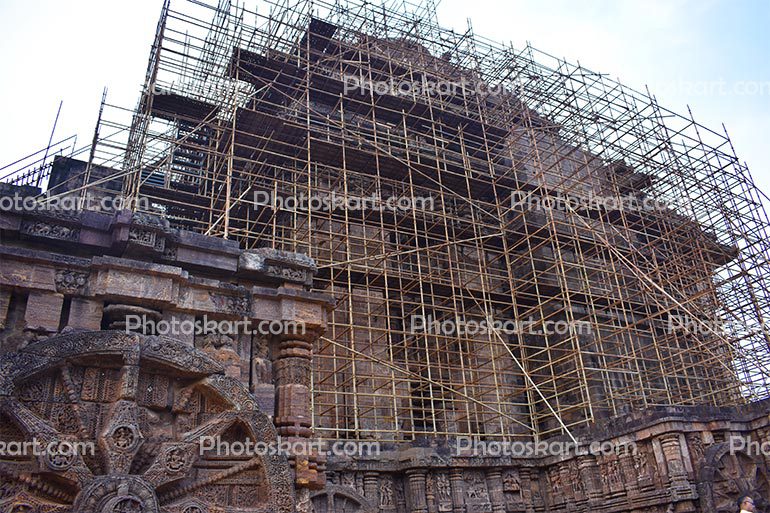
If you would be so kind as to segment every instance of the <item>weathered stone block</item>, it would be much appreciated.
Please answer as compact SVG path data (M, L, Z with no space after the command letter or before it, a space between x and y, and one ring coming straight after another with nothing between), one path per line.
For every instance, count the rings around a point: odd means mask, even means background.
M0 330L5 329L7 318L8 308L10 304L11 292L9 289L4 289L0 288Z
M259 409L272 418L275 411L275 387L271 384L257 384L252 386L252 393L256 400Z
M64 296L62 294L34 291L29 293L25 315L25 327L28 329L52 332L58 331L63 303Z
M71 302L67 326L73 328L91 330L100 330L103 313L103 303L99 301L82 298L73 298Z

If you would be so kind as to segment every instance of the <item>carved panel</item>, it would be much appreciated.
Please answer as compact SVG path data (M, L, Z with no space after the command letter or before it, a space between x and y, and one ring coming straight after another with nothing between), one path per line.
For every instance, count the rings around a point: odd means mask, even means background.
M24 220L21 227L21 232L27 235L35 237L43 237L53 239L69 241L77 241L79 238L79 229L62 224L47 221L29 220Z
M84 271L66 270L57 270L55 276L55 284L57 292L64 294L83 294L88 279L89 273Z

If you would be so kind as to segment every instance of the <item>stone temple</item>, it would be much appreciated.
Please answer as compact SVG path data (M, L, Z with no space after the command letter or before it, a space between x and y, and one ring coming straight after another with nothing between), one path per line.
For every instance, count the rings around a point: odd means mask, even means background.
M0 192L0 512L189 513L336 513L735 512L741 497L751 495L759 511L770 511L770 334L770 224L749 171L734 154L729 137L661 107L653 97L530 47L521 49L439 26L434 3L305 1L260 3L256 12L234 2L175 0L163 6L138 103L133 110L102 101L92 144L67 151L53 146L40 161L4 168Z

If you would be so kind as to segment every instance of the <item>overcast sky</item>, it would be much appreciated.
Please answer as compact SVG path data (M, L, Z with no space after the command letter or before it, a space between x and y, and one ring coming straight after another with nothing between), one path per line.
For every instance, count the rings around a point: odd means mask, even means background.
M654 0L634 1L611 0L442 0L438 16L442 25L464 31L471 17L475 33L522 48L527 41L549 53L618 79L622 82L641 91L647 84L663 106L684 114L689 103L697 121L719 132L724 122L741 159L747 161L759 187L770 193L770 159L767 142L770 129L770 2L763 0ZM2 59L2 79L0 83L0 167L46 145L60 99L64 102L55 138L78 134L80 146L91 139L103 87L109 87L108 102L133 108L137 100L162 0L78 0L0 0L0 55Z

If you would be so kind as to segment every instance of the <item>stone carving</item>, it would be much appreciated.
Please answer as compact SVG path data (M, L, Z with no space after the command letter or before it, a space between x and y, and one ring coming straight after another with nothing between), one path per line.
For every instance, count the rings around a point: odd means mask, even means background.
M239 260L239 271L256 274L262 277L310 285L316 269L314 261L307 256L265 248L260 248L246 251L241 254Z
M341 486L350 488L354 490L356 486L355 483L356 481L354 473L343 473L341 476Z
M252 362L254 381L258 384L268 384L272 383L273 375L272 363L269 356L269 347L265 336L258 336L254 338Z
M184 507L184 509L182 509L182 513L208 513L208 508L205 507L196 503L194 503Z
M288 281L304 283L309 277L308 271L301 269L296 269L288 267L280 267L275 265L271 265L266 267L266 274L271 277L284 279L284 280Z
M240 377L240 357L237 348L237 342L229 336L222 334L208 334L199 339L196 344L202 346L203 351L224 367L227 374L236 377Z
M55 276L55 284L57 292L64 294L83 294L85 285L86 285L88 279L89 273L84 271L66 270L57 270Z
M211 350L218 351L223 349L227 349L235 351L236 347L235 341L227 335L216 333L208 334L202 337L200 344L203 350Z
M503 481L504 491L511 492L519 492L521 489L521 482L519 474L517 470L513 470L503 473Z
M466 496L466 506L468 513L478 513L491 511L490 499L485 477L482 473L475 471L466 472L465 478L466 484L465 490Z
M140 212L134 212L131 217L131 224L146 226L165 231L170 231L170 223L167 219L157 215Z
M702 439L700 433L689 433L686 435L686 439L688 447L694 466L698 466L698 462L702 461L704 456L705 450Z
M184 450L178 447L174 447L167 451L165 455L165 465L169 472L178 472L183 469L186 465L188 458Z
M159 252L163 252L165 249L165 238L150 230L145 230L132 227L129 231L128 238L129 241L138 245L147 247Z
M249 316L251 311L250 298L246 296L238 296L210 293L211 300L216 308L224 313L242 316Z
M568 463L567 468L568 474L573 496L578 499L583 499L585 492L585 487L583 481L580 477L577 461L576 460L572 460Z
M451 511L452 507L451 488L450 481L448 475L444 472L435 474L435 493L436 501L438 505L438 509L440 512Z
M39 237L43 237L68 241L77 241L79 238L79 229L60 224L52 223L44 221L26 220L22 223L21 232L27 235Z
M222 369L201 352L172 339L112 332L78 332L35 343L18 352L0 357L0 368L10 370L0 375L0 417L9 419L14 430L0 429L0 441L7 442L9 436L34 436L46 445L51 442L99 440L92 454L49 453L27 462L24 472L4 472L13 462L0 455L4 489L0 489L0 511L74 512L115 513L195 513L244 510L289 513L294 511L293 492L287 459L281 455L249 457L219 456L201 448L206 436L233 441L245 439L274 443L277 434L268 417L254 409L254 402L241 382L222 376ZM138 393L126 394L123 381L134 376L120 367L138 367L140 387ZM61 432L63 411L68 411L72 420L66 434ZM57 408L55 417L48 414L54 404Z
M171 260L173 261L177 259L178 246L165 245L166 246L163 252L162 257L167 260ZM197 507L196 505L191 507Z
M72 466L75 461L75 455L66 450L62 449L54 452L46 452L45 456L47 465L54 471L62 471L67 470Z
M560 495L562 491L562 487L561 478L557 469L550 469L548 476L551 484L551 488L555 496L556 495Z
M393 486L392 482L390 478L385 478L381 480L379 488L380 508L384 509L389 508L393 508L395 504L394 499L394 495Z
M310 379L312 371L311 365L311 361L305 358L283 358L274 363L274 367L276 378L279 383L286 384L295 384L310 387Z

